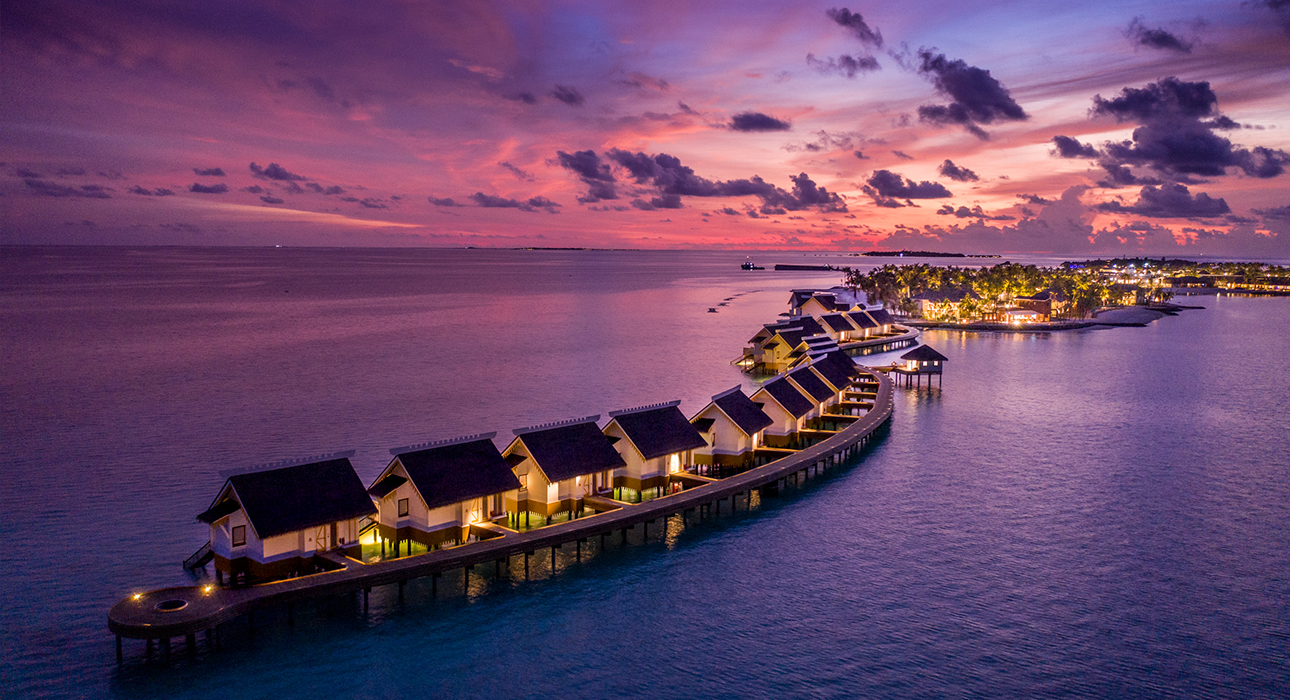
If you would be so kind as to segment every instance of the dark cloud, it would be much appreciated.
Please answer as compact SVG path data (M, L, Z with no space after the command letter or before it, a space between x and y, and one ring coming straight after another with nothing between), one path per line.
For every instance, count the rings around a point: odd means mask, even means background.
M897 157L903 160L915 160L915 158L902 151L898 150L894 150L890 152Z
M521 92L513 94L507 95L504 97L509 100L521 102L530 105L536 104L538 101L537 97L531 93L527 92Z
M563 167L576 173L588 188L588 194L578 198L579 203L590 204L606 200L613 200L618 198L615 184L616 180L609 163L604 163L594 151L586 150L570 154L563 151L557 151L557 162Z
M85 168L74 167L72 168L61 168L57 171L57 175L61 177L76 176L84 176L87 174Z
M848 78L853 78L859 73L879 70L881 66L873 56L863 56L855 57L845 54L835 57L818 58L813 54L808 54L806 58L806 64L819 73L825 75L842 75Z
M193 168L194 173L199 176L208 177L225 177L226 175L222 168L216 167L211 168Z
M666 92L670 90L670 86L667 81L649 76L644 74L634 72L617 81L621 84L638 89L646 89L655 90L659 92Z
M731 119L729 126L732 130L743 132L762 132L787 131L791 129L791 122L781 120L766 114L757 112L744 112L734 115Z
M15 176L21 178L39 179L43 177L41 174L27 169L20 168L15 171Z
M1097 210L1107 212L1133 214L1156 218L1206 218L1219 216L1230 213L1230 208L1224 199L1220 198L1215 199L1204 193L1191 194L1187 187L1181 184L1171 184L1158 187L1149 185L1142 188L1137 202L1131 205L1125 205L1117 201L1106 202L1096 205Z
M1252 177L1267 179L1281 175L1290 161L1290 154L1280 150L1260 147L1245 150L1214 131L1227 127L1230 121L1218 114L1217 97L1207 82L1185 82L1169 77L1141 88L1125 88L1119 96L1110 99L1094 96L1092 114L1112 117L1119 121L1134 120L1142 125L1133 131L1132 140L1105 144L1099 164L1108 172L1108 181L1119 184L1140 184L1148 181L1128 170L1129 166L1147 166L1176 182L1196 182L1191 176L1216 177L1226 174L1228 168L1235 167Z
M1052 153L1062 158L1096 158L1098 154L1097 150L1093 146L1081 143L1077 139L1061 135L1057 135L1052 138L1052 142L1056 145L1056 150Z
M853 150L853 154L856 158L861 160L865 160L870 159L860 150Z
M254 194L260 194L269 193L269 190L258 185L252 185L240 189L243 191Z
M128 191L135 194L147 196L172 196L175 194L172 190L164 188L158 188L151 190L136 185L131 188Z
M121 180L126 178L121 172L113 170L114 171L96 171L96 175L103 178L111 180Z
M388 207L386 203L376 198L362 198L358 203L365 208L376 209L387 209Z
M255 177L263 179L282 181L290 181L305 180L305 177L291 173L277 163L270 163L267 167L262 167L253 162L249 166Z
M962 59L950 60L943 54L934 54L924 48L917 53L921 61L918 71L931 80L938 93L952 100L949 105L922 105L917 110L921 121L941 125L954 124L961 125L983 140L989 135L977 125L1005 121L1018 121L1028 119L1029 115L1012 99L1008 90L986 70L967 65Z
M1126 36L1136 45L1181 53L1190 53L1194 45L1190 42L1185 41L1165 30L1148 28L1144 25L1142 16L1133 19L1125 32Z
M665 194L658 197L653 197L650 201L645 201L641 199L634 199L631 203L633 207L642 210L650 211L662 209L679 209L683 206L679 195L673 194Z
M1007 215L990 215L985 212L979 204L970 209L964 205L956 208L949 204L945 204L936 213L939 215L950 215L959 218L971 218L995 220L1014 220L1015 217Z
M228 186L223 183L218 183L214 185L203 185L199 183L194 183L190 188L190 192L196 193L213 194L222 194L228 192L229 190Z
M531 182L535 179L534 175L506 161L498 162L498 165L512 173L518 180Z
M834 8L826 11L827 16L840 26L845 28L864 45L871 46L875 48L882 48L884 43L880 31L867 25L860 13L851 11L845 8Z
M550 94L559 101L571 106L581 106L585 104L585 97L573 87L561 85L556 85L554 89Z
M942 185L934 182L926 181L916 183L888 170L877 170L870 176L864 189L868 193L875 193L880 197L903 199L927 199L951 197L952 193Z
M427 200L432 204L441 207L460 207L465 205L456 202L451 198L439 198L431 196Z
M339 186L334 186L324 187L317 183L309 182L304 185L307 189L316 193L327 195L337 195L344 194L344 189Z
M736 216L740 215L740 212L730 207L725 207L721 209L720 208L719 213L730 216Z
M280 204L284 203L284 200L280 198L268 195L260 196L261 201L267 204Z
M947 159L940 166L938 171L942 175L958 182L972 182L979 181L978 175L973 171L969 169L955 165L951 160Z
M481 192L477 192L469 196L479 207L490 208L513 208L529 212L533 212L540 208L555 214L555 207L559 207L560 205L544 197L534 197L525 201L500 197L495 195L488 195Z
M1019 194L1017 197L1028 203L1035 205L1043 205L1052 204L1054 200L1047 199L1035 194Z
M1254 213L1269 219L1284 220L1290 220L1290 205L1265 209L1256 209L1252 210Z
M340 202L341 201L353 203L357 203L360 201L357 197L349 196L342 196L338 198Z
M80 198L103 199L111 198L109 189L98 185L83 185L79 187L66 186L40 179L32 178L25 178L24 183L33 195L58 198Z
M1290 32L1290 0L1254 0L1254 4L1267 9L1276 15L1276 19L1289 34Z
M290 194L303 194L304 190L297 182L291 181L284 182L280 182L279 186Z
M824 130L816 132L817 137L814 141L802 143L791 143L784 146L784 150L791 152L827 152L837 150L847 150L851 149L856 139L861 137L860 133L854 132L831 133Z

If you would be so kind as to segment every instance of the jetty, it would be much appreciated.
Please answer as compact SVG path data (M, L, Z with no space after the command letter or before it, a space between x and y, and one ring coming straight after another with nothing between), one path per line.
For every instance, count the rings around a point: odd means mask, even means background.
M378 586L398 586L400 600L408 580L430 577L433 592L440 576L459 569L467 581L474 566L493 564L498 571L514 557L522 557L526 576L531 556L547 547L554 553L571 544L580 559L583 542L595 537L606 538L618 532L625 542L628 531L641 524L647 536L650 525L670 517L721 514L724 502L730 512L749 507L753 493L772 492L848 463L875 438L875 432L891 420L893 409L893 380L883 373L857 366L855 379L844 391L846 413L826 413L830 429L817 425L801 450L761 448L777 459L726 478L714 479L688 473L674 475L685 488L641 503L628 503L598 496L585 498L595 514L521 532L492 523L470 524L477 541L406 557L365 563L338 550L317 554L329 570L289 579L241 587L206 585L179 586L137 593L117 603L108 613L108 628L116 637L117 660L123 661L122 639L146 640L149 652L158 641L163 659L169 659L171 639L184 638L189 652L195 651L198 632L219 643L219 626L244 615L252 625L255 610L286 605L289 612L296 602L362 593L365 609L371 589Z

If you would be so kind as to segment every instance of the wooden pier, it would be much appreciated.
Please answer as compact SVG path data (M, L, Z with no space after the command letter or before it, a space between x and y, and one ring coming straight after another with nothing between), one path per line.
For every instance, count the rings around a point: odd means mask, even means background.
M428 553L367 564L338 554L324 555L338 569L244 588L226 588L214 585L173 587L138 593L117 603L108 614L108 629L116 635L118 661L122 660L122 638L145 639L150 651L155 640L160 640L164 656L168 656L171 638L185 637L191 650L198 631L218 637L218 626L243 615L253 616L255 609L278 606L290 607L298 601L363 592L365 604L372 587L397 584L401 593L408 580L425 577L437 578L445 572L463 568L468 573L475 565L509 562L511 557L524 556L527 571L528 558L539 550L577 543L580 550L585 539L626 531L639 524L648 525L669 516L719 511L724 500L733 512L742 498L746 508L753 490L776 489L803 474L808 477L842 465L872 440L874 432L891 418L893 410L893 381L883 373L861 367L861 376L852 387L873 403L870 411L811 446L732 477L716 480L687 475L685 490L634 505L600 498L596 514L524 532L515 532L498 527L488 533L488 539Z

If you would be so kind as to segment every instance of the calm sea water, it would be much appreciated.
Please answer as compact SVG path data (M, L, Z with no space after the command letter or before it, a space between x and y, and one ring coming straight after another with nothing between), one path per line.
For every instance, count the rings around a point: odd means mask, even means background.
M220 469L348 448L365 480L385 466L389 448L440 437L516 427L677 398L691 414L711 395L745 380L729 363L758 325L786 309L788 288L835 283L835 274L741 273L742 255L714 253L0 248L0 407L5 603L0 609L0 694L9 697L590 697L1284 697L1290 684L1290 444L1285 408L1290 389L1290 299L1195 298L1206 307L1139 328L1032 335L928 333L924 340L951 358L942 390L899 391L891 432L858 465L734 516L682 526L583 558L536 556L532 576L444 578L437 601L417 582L401 606L392 590L375 590L366 616L347 598L297 609L294 627L270 612L250 639L239 622L228 626L224 648L163 667L142 662L141 643L127 642L127 664L118 669L104 616L113 602L134 590L192 582L178 565L206 536L195 519L221 485ZM803 262L782 254L758 262Z

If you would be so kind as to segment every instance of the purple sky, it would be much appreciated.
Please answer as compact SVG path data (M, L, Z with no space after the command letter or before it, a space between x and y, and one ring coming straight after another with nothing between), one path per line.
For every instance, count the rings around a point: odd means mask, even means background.
M3 93L0 102L0 243L109 243L207 245L547 246L857 250L904 247L969 252L1134 253L1290 257L1290 2L909 2L896 4L444 2L100 2L0 0Z

